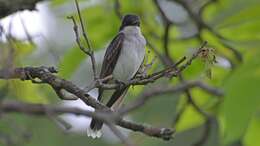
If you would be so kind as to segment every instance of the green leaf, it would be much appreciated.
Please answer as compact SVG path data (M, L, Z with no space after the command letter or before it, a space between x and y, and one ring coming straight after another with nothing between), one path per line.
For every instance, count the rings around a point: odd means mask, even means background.
M226 95L225 100L223 104L225 135L225 143L230 143L235 141L242 137L245 131L248 126L250 119L252 115L260 105L259 89L260 85L260 63L258 57L260 55L260 51L256 49L250 51L250 53L248 53L244 64L236 70L232 76L226 82L224 87Z
M259 140L260 134L260 118L258 117L254 117L250 123L250 126L249 126L245 136L244 138L244 142L245 146L253 146L260 145L260 138Z
M43 95L42 89L41 87L31 83L30 81L23 81L13 80L15 81L10 81L8 82L9 84L10 91L8 92L10 97L14 97L20 100L32 103L48 103L48 99Z
M71 74L78 68L80 64L83 60L85 58L86 54L85 54L77 47L75 47L71 49L64 55L63 59L60 64L60 69L59 73L62 77L66 78L70 77Z
M192 106L188 106L181 117L181 118L177 125L176 126L176 130L179 132L192 128L196 127L202 124L203 124L204 120L202 115L199 114Z

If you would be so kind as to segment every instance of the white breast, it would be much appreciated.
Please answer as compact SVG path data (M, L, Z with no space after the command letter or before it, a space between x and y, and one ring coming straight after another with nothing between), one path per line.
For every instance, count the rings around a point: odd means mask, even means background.
M143 61L145 56L145 48L146 42L143 36L140 31L140 27L131 26L127 26L129 27L124 28L122 32L125 34L125 38L123 44L123 46L113 73L114 78L121 81L125 82L129 80L134 77L134 76L137 72Z

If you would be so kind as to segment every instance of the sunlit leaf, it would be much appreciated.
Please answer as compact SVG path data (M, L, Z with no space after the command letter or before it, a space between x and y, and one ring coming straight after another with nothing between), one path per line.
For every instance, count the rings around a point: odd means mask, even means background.
M23 101L34 103L47 103L48 101L48 99L42 95L40 88L41 90L40 86L36 86L28 81L29 82L14 81L10 81L8 85L10 91L7 93L11 94L9 95Z
M181 117L180 121L179 122L176 126L176 130L179 132L192 128L196 127L200 125L204 122L204 117L199 113L191 106L188 106Z

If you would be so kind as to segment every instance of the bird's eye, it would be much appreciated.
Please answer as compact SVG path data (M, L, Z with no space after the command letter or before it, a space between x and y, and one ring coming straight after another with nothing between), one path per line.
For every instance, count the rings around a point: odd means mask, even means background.
M139 26L140 26L140 24L137 20L134 24L134 25Z

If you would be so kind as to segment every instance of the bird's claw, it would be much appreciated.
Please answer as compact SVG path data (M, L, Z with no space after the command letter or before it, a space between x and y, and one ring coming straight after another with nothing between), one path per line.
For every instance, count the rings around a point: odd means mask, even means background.
M115 79L115 83L119 85L119 89L121 89L126 86L125 82Z

